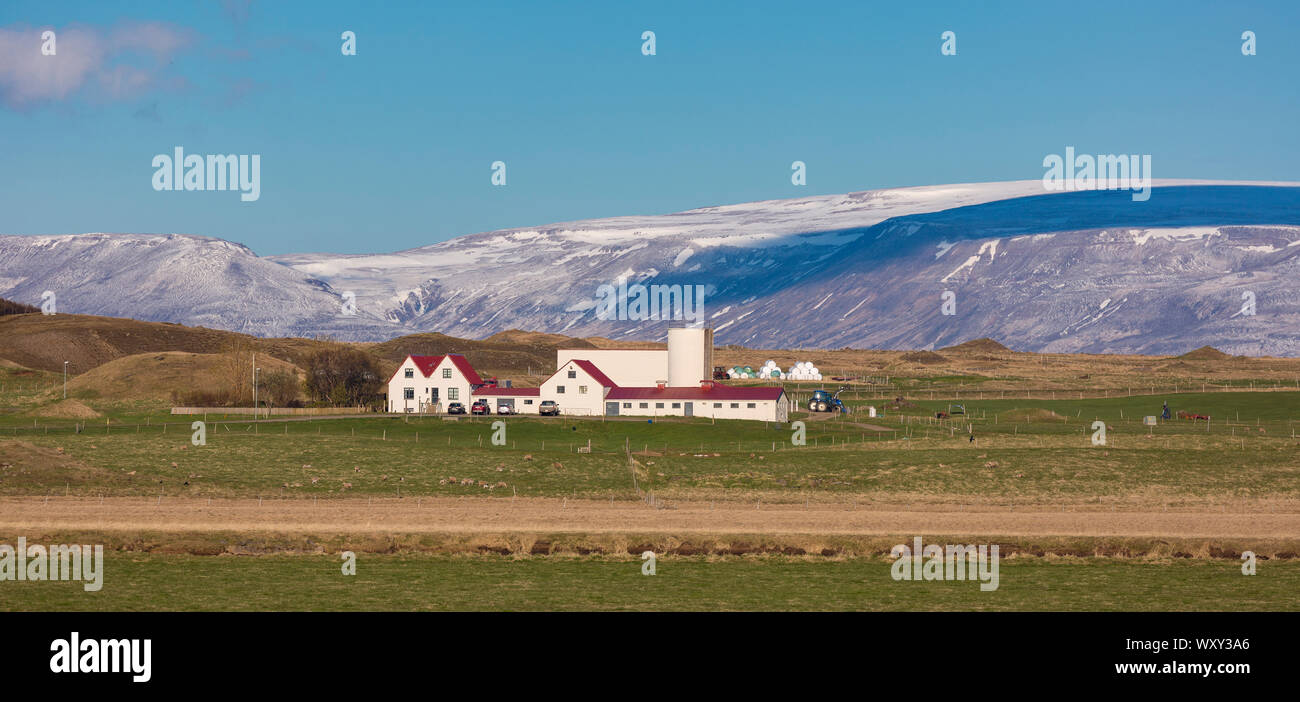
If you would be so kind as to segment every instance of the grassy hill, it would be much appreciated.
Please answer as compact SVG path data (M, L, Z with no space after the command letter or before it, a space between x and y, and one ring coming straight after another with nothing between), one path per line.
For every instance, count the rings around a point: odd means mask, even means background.
M232 358L226 354L203 354L169 351L168 352L137 354L116 359L101 365L69 381L68 390L70 397L87 399L142 400L169 402L173 401L173 392L181 388L187 393L193 392L217 394L228 389L228 383L223 381L232 367ZM279 371L293 372L301 376L301 370L293 364L267 356L257 362L263 374ZM248 375L240 363L234 366L235 372L242 376Z
M27 368L62 372L64 360L70 362L69 372L80 374L116 359L136 354L172 351L205 354L228 352L234 346L246 347L251 351L298 365L323 342L306 339L263 339L233 332L174 324L85 315L59 314L55 315L19 314L0 317L0 357Z

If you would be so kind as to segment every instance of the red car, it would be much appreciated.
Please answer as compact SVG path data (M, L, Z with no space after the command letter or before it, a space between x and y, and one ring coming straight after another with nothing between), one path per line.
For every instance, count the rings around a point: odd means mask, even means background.
M471 407L471 415L487 415L491 413L490 406L486 401L480 400L473 403Z

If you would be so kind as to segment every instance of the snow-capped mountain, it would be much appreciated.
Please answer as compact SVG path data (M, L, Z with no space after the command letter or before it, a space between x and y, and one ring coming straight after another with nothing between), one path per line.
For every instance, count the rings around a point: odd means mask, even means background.
M1133 202L1128 191L1047 192L1038 180L880 190L706 208L668 215L600 219L474 234L407 251L370 255L304 254L258 257L246 247L216 239L179 235L0 236L0 297L38 304L43 290L56 291L60 311L137 317L271 335L327 335L369 341L422 330L479 338L509 328L633 339L662 338L665 322L604 320L595 315L598 286L618 283L704 285L704 311L718 342L763 347L834 347L931 348L987 335L1021 350L1174 353L1209 343L1232 353L1300 355L1300 184L1157 180L1149 201ZM343 294L355 294L357 314L341 315Z

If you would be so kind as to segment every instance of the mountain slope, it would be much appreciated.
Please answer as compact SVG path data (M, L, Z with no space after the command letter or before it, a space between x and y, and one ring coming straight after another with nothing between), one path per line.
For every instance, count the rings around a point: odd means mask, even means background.
M341 339L380 340L417 331L480 339L513 328L613 339L663 339L665 322L601 320L594 314L598 286L618 282L705 286L705 313L719 342L772 348L859 346L932 349L979 337L994 337L1020 350L1175 353L1208 344L1235 354L1300 355L1300 189L1293 185L1158 181L1148 202L1135 203L1125 191L1045 193L1039 180L883 190L706 208L668 215L612 218L474 234L403 252L371 255L300 254L260 258L241 245L203 237L126 235L0 238L0 296L39 304L41 290L57 290L61 309L199 324L265 335L333 335ZM340 299L353 292L359 313L341 317ZM1245 294L1253 295L1255 315L1241 313ZM944 294L950 293L955 314L942 314Z

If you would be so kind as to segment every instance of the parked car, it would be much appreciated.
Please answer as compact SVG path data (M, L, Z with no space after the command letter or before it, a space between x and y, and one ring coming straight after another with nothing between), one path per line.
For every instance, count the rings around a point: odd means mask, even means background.
M490 407L487 402L483 400L479 400L474 402L471 407L471 414L476 415L487 415L491 413Z
M452 402L448 404L447 411L448 414L466 414L466 407L460 402Z
M560 409L557 403L551 400L541 401L539 408L539 414L549 416L554 416L560 414Z
M502 415L511 415L516 414L512 405L506 404L500 404L497 408L497 414Z

